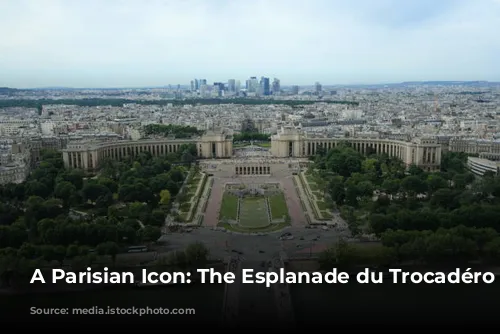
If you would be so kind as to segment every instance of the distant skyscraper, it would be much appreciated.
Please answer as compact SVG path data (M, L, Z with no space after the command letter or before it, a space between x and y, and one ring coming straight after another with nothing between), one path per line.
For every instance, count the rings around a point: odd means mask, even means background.
M280 80L276 78L274 78L272 85L272 93L273 95L277 95L279 94L281 89L280 86Z
M257 92L257 91L259 87L259 82L257 78L258 77L250 77L250 78L246 83L246 87L247 91L253 93Z
M236 80L235 85L235 90L236 92L240 92L241 86L241 84L239 80Z
M266 77L261 77L260 84L260 94L264 95L265 96L270 95L270 79Z
M208 92L208 88L206 84L200 84L199 91L200 89L200 95L202 96L206 96Z
M199 85L202 86L203 85L207 85L207 80L205 79L200 79L199 81Z
M195 91L195 84L194 80L191 80L190 85L190 87L191 91Z
M199 90L200 84L198 79L195 79L194 82L194 86L195 90Z
M228 82L227 86L227 90L230 92L236 92L236 80L234 79L229 79Z
M221 96L223 95L223 91L225 90L225 86L224 83L216 82L215 82L213 86L213 88L216 92L216 95L220 97Z
M298 95L299 93L299 86L295 85L291 87L291 93L294 95Z
M316 82L315 85L315 93L319 95L322 91L322 85L318 82Z

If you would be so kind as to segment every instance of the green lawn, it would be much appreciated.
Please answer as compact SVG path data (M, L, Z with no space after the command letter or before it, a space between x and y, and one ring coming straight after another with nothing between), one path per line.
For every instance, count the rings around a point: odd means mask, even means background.
M285 198L283 193L269 197L269 201L272 217L272 219L280 219L284 217L282 216L288 215L288 210Z
M305 177L308 183L315 183L315 179L313 175L309 174L305 174Z
M237 220L238 196L237 198L236 196L226 193L224 193L221 205L220 214L220 218L223 219Z
M329 210L330 208L330 207L326 202L322 201L316 201L317 204L320 211L322 211Z
M321 213L324 219L332 219L333 217L333 215L327 211L321 211Z
M320 190L317 184L316 180L314 176L309 174L305 174L303 180L305 184L306 182L313 193L314 193Z
M240 205L240 218L239 225L245 228L260 228L268 226L270 222L269 221L267 210L267 206L264 197L250 197L248 198L242 198Z
M255 146L258 146L264 148L270 148L271 146L271 142L265 142L261 143L256 143Z
M248 233L257 232L257 231L261 233L274 232L282 229L289 226L289 224L287 223L281 223L277 224L271 224L265 227L259 228L260 229L245 228L239 225L223 224L218 225L230 231L231 231L243 233Z

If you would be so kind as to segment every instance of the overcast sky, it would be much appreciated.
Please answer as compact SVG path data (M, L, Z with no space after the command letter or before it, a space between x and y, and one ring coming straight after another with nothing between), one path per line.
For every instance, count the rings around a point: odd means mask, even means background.
M428 80L479 80L500 81L500 0L197 0L74 0L0 0L0 86L24 88L54 86L77 87L131 87L176 84L188 84L194 78L206 78L210 83L234 78L243 81L250 76L265 76L281 78L282 85L308 85L318 81L325 84L379 83Z

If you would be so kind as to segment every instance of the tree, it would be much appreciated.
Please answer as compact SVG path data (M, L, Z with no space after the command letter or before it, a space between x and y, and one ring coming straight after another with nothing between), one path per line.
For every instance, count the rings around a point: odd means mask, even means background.
M76 187L71 183L67 181L62 181L58 183L57 183L55 188L54 195L58 198L62 200L64 207L68 207L70 203L71 196L76 192Z
M402 180L401 185L404 191L412 196L412 197L425 192L426 190L426 185L424 181L422 181L422 179L417 176L412 175L406 177Z
M161 230L159 227L153 226L145 226L145 228L141 230L142 236L143 241L150 242L156 242L161 236Z
M67 246L66 255L66 257L70 259L72 259L76 257L80 254L80 251L78 246L74 244Z
M438 190L432 195L430 203L433 205L438 206L449 209L456 208L457 204L458 204L455 200L455 199L457 195L453 190L445 188L446 189L440 189Z
M62 246L63 245L59 245L55 247L54 248L53 252L54 256L54 259L58 261L61 266L62 266L66 257L67 252L66 247Z
M335 244L333 255L334 253L336 265L339 267L344 268L350 267L355 261L355 256L353 247L344 240L340 239L336 245Z
M28 196L38 196L43 198L47 198L50 195L51 191L50 187L43 183L38 181L28 181L27 183L27 187L26 191Z
M401 187L401 185L400 180L396 179L389 178L384 180L381 187L386 193L390 195L394 195L398 193Z
M157 209L152 211L148 221L149 224L155 226L163 226L165 223L165 214L163 210Z
M90 182L86 184L85 184L82 190L83 195L85 199L94 202L100 197L106 195L106 194L111 191L106 187L100 184L94 182Z
M107 245L107 254L111 256L114 265L116 262L116 257L119 251L119 247L117 243L113 242L108 242Z
M100 196L96 199L95 204L96 208L108 208L113 202L114 201L113 196L111 192L106 192L105 194Z
M455 189L459 189L461 190L465 189L467 185L471 183L470 178L468 174L464 173L465 174L458 174L454 175L452 180L453 184L453 186Z
M373 195L374 189L374 185L369 181L363 181L359 183L358 183L357 187L361 196L370 197L370 199Z
M170 191L166 189L165 189L160 192L160 203L164 205L168 205L170 203L171 197Z
M189 263L195 267L200 267L205 265L208 259L209 251L207 247L204 244L200 242L196 242L196 243L191 244L187 247L185 251L188 263Z
M425 172L420 168L415 165L415 164L411 164L408 169L408 173L412 176L419 176L423 174Z
M116 257L119 251L119 247L116 242L109 241L99 244L96 249L98 254L101 255L107 255L111 256L113 263L113 265L116 261Z
M113 180L110 178L104 177L100 177L97 182L101 185L106 187L108 189L113 193L117 192L118 188L118 184Z
M440 176L436 174L432 174L427 177L427 186L429 190L430 193L432 193L439 189L446 188L447 188L448 184L446 180Z
M128 216L131 218L139 219L143 219L148 213L148 207L145 203L139 202L135 202L128 204Z
M484 247L484 251L486 255L489 259L495 263L499 263L500 261L500 237L496 237L496 238L487 243Z
M83 181L84 175L82 171L73 169L72 170L68 170L64 171L58 175L56 179L56 183L61 183L59 182L65 181L69 182L74 185L77 190L81 190L83 186Z
M355 207L358 205L358 198L361 194L360 189L355 185L351 184L347 186L345 193L345 198L346 204Z

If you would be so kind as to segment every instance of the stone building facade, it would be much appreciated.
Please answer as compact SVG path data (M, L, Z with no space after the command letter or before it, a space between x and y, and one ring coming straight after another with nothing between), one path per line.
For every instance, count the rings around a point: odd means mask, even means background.
M343 144L348 143L355 149L363 154L377 153L384 154L401 159L407 166L414 164L428 171L434 171L439 169L441 162L441 145L437 143L435 139L428 139L420 138L409 141L398 140L383 138L363 138L353 137L337 138L311 136L297 129L284 127L275 135L271 136L271 156L275 158L305 158L315 154L319 148L331 149ZM119 141L92 143L82 143L68 144L67 148L63 150L64 163L67 168L77 168L92 171L98 168L103 159L109 158L118 160L130 156L136 155L144 151L148 151L154 156L159 156L178 151L183 144L196 144L199 159L225 159L233 157L233 138L232 133L222 130L219 131L210 131L198 138L188 139L174 139L168 138ZM230 168L236 175L265 175L272 172L271 166L266 164L251 165L246 163L237 163Z
M125 140L98 142L80 142L68 144L66 149L62 149L65 168L76 168L88 171L95 171L103 160L110 158L116 160L137 155L145 151L149 152L153 156L159 156L177 152L184 145L194 144L197 148L198 157L203 158L229 158L232 154L232 145L233 139L232 134L222 130L208 132L199 138L189 139L161 138L155 139Z
M276 134L271 137L271 154L275 157L307 157L313 155L321 148L328 150L344 144L348 144L357 151L363 154L386 154L400 159L408 166L413 164L428 171L434 171L439 170L441 162L441 145L434 139L417 138L410 141L406 141L380 138L339 137L311 136L296 129L284 127Z
M490 140L471 138L473 139L461 138L453 138L449 143L449 151L454 152L464 152L468 154L476 154L483 158L495 160L499 160L500 154L500 140Z

